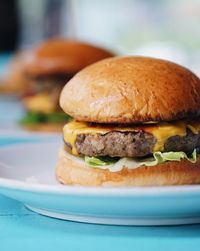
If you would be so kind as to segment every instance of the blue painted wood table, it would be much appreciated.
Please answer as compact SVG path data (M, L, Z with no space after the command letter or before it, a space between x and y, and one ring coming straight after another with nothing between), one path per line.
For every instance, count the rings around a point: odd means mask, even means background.
M117 251L126 250L133 250L137 251L150 250L158 251L183 250L199 250L200 244L200 225L199 225L164 227L137 227L109 226L79 223L54 219L38 215L28 210L20 203L0 195L0 250L49 250L88 250L86 251L95 250L113 250ZM16 137L0 136L0 147L12 144L20 144L21 142L34 140L33 138L25 137Z

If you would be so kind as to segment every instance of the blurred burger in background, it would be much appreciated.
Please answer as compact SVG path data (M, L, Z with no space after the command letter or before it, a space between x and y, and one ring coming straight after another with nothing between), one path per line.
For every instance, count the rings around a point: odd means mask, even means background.
M27 111L25 116L21 121L21 125L26 128L31 130L48 131L60 131L64 123L65 123L71 118L61 110L59 106L59 96L62 89L66 82L70 80L75 74L83 68L99 60L114 56L111 52L83 42L63 39L52 39L40 44L27 53L25 53L21 64L19 59L19 63L22 67L18 66L18 73L17 77L22 79L27 84L21 83L21 87L27 85L25 89L24 96L22 100ZM22 55L18 58L21 59Z
M20 97L24 95L27 95L31 90L32 89L28 80L25 73L26 65L29 55L29 51L20 51L15 54L12 58L8 66L7 72L4 77L3 80L3 84L0 91L5 94L12 94Z

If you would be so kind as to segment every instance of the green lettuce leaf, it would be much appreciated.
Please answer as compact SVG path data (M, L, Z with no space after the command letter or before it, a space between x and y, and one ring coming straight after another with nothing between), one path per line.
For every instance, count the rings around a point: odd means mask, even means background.
M68 122L72 120L72 117L69 115L62 112L53 112L55 113L50 113L46 115L47 121L53 123L57 123Z
M186 154L187 153L181 152L167 152L161 153L163 152L157 152L153 153L153 157L147 158L121 158L101 157L93 157L85 156L85 162L87 166L99 168L104 169L108 169L112 172L116 172L122 170L124 165L125 166L131 169L138 168L138 167L143 165L148 166L154 166L163 163L167 161L181 161L182 159L186 159L192 163L196 163L197 158L197 154L196 149L195 149L189 158Z
M190 157L187 156L186 153L182 152L157 152L153 153L153 158L149 159L145 159L147 160L142 163L147 166L153 166L158 164L163 163L167 161L181 161L182 159L186 159L192 163L196 163L197 156L196 149L195 149Z
M95 167L106 166L116 163L118 160L118 158L113 158L108 156L102 157L93 157L85 156L85 162L88 166Z
M18 122L21 122L19 123L23 125L34 124L42 123L46 122L46 118L45 114L33 112L32 111L28 111L23 118Z
M27 111L26 115L19 121L21 123L19 124L26 125L34 124L45 123L63 123L68 122L73 119L72 118L72 117L62 112L56 112L47 114L43 113L35 112L31 111Z

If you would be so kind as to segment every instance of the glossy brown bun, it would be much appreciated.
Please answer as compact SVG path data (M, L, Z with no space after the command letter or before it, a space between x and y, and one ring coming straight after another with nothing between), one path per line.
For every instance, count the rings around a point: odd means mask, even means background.
M62 154L60 157L56 170L56 174L58 181L64 184L74 185L91 186L158 186L175 185L196 184L200 184L200 156L198 156L197 163L193 164L186 160L183 160L179 162L173 161L168 162L151 167L142 166L136 169L131 170L124 167L121 172L111 172L108 170L104 170L95 168L87 167L84 165L69 159L66 155Z
M61 74L75 74L83 68L97 61L110 57L115 56L110 52L108 51L89 44L73 40L59 39L53 39L44 42L34 48L30 53L29 62L27 63L26 70L27 74L35 77L38 76Z
M59 132L57 133L62 133L62 130L64 125L61 123L39 123L37 124L23 125L22 127L27 130L30 131L35 132L54 133L55 131L55 133Z
M87 67L81 71L70 80L64 88L61 94L60 100L60 104L63 110L77 120L102 123L135 123L149 121L167 121L185 118L196 117L200 115L200 79L187 69L179 65L165 60L143 57L115 57L110 59L106 59Z

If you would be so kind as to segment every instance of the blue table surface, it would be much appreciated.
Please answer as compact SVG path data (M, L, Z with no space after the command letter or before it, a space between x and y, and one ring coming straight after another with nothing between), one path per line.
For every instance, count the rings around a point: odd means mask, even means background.
M137 227L115 226L110 226L90 224L79 223L54 219L39 215L28 210L20 203L0 195L0 251L9 250L26 250L30 251L35 250L79 250L96 251L100 250L102 251L113 250L117 251L126 250L142 251L145 250L164 251L179 250L183 251L187 250L199 250L200 244L200 225L179 226L167 227ZM14 103L6 99L0 98L0 147L4 147L13 144L20 144L24 142L43 140L45 139L41 137L25 136L10 134L13 127L13 123L22 115L22 111L18 103ZM9 59L9 55L0 56L0 67ZM9 129L6 134L7 127Z

